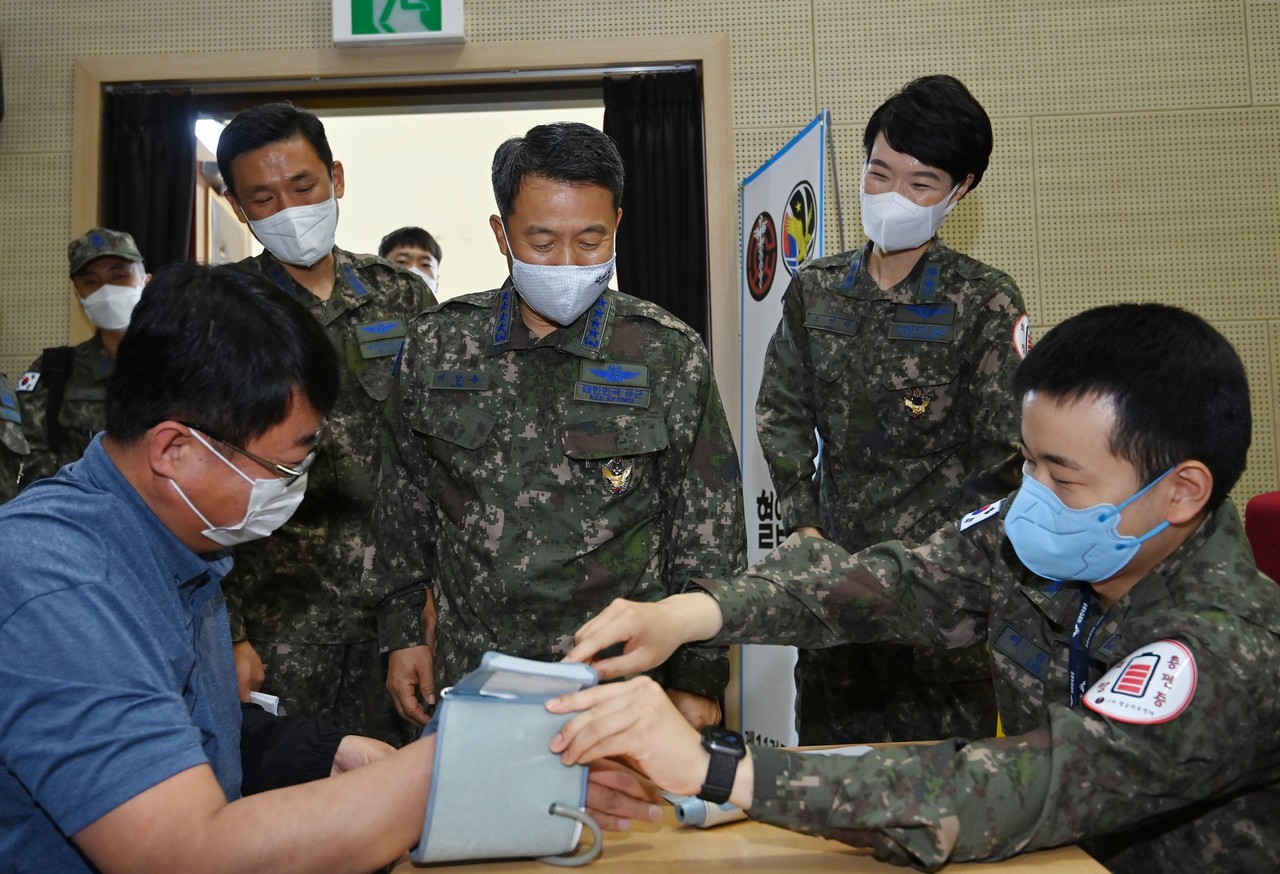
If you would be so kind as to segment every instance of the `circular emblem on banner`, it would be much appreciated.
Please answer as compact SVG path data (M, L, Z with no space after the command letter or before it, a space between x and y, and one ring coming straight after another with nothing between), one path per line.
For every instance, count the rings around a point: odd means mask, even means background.
M783 260L790 274L795 274L801 264L810 258L815 244L819 205L812 185L807 181L801 181L793 189L788 198L782 227L782 242Z
M1084 702L1089 709L1117 721L1136 724L1156 724L1172 720L1189 705L1197 686L1197 667L1191 651L1182 643L1172 640L1161 640L1141 648L1111 668L1084 696Z
M767 212L762 212L756 218L751 227L748 237L745 255L744 270L748 289L753 299L759 301L765 298L772 286L776 272L778 251L776 227L772 218Z

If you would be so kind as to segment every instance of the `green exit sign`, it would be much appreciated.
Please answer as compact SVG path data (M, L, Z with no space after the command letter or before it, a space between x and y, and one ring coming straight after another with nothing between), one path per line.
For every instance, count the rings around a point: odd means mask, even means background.
M334 42L339 45L371 45L464 42L463 15L463 0L333 0L333 16Z

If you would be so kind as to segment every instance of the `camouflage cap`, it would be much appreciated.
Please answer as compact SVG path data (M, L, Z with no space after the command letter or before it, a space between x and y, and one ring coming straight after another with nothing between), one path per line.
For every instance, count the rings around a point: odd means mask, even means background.
M113 256L134 262L142 263L143 259L131 235L125 232L101 228L94 228L80 237L70 242L68 248L70 275L74 276L92 261L105 256Z

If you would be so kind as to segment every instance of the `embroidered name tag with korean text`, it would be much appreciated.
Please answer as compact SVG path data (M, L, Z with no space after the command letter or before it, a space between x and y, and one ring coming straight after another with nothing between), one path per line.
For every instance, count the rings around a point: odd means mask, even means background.
M914 340L933 342L952 342L955 337L956 304L949 302L934 304L895 304L893 321L890 326L889 335L891 339Z

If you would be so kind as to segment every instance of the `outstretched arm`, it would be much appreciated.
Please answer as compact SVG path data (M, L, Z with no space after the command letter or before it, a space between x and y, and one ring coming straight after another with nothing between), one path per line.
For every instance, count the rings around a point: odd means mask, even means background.
M658 602L645 603L618 599L582 626L575 635L575 645L563 660L589 663L606 680L641 672L663 664L680 645L713 638L722 625L719 604L702 591L669 596ZM623 655L596 661L596 654L618 643L624 644Z

